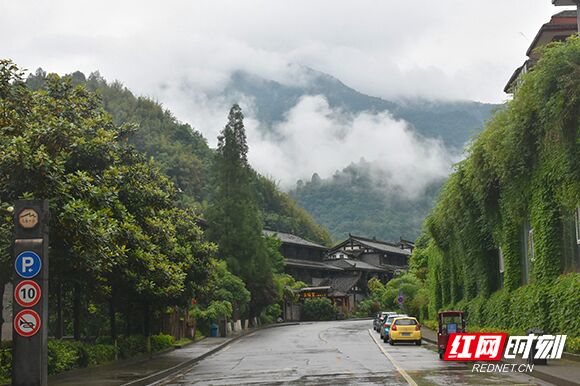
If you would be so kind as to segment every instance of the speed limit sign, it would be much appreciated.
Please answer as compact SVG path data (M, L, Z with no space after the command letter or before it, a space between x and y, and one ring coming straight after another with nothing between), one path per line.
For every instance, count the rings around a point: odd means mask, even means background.
M35 282L31 280L23 280L15 287L14 292L14 296L17 303L22 307L32 307L38 303L41 297L41 289L39 285Z

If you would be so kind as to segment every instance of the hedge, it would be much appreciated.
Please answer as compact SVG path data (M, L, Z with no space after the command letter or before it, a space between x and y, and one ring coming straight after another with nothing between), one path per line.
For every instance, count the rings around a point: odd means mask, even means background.
M120 337L117 341L117 347L109 342L105 343L101 341L96 343L91 343L69 340L49 340L48 345L48 373L52 375L78 368L84 368L98 365L114 361L116 357L123 358L129 358L133 356L147 352L147 339L142 336L130 336L128 337ZM11 372L11 367L12 357L10 343L4 342L0 347L0 384L9 383ZM172 347L174 340L173 336L160 334L151 336L151 348L152 352L157 352Z
M306 299L303 306L302 313L302 320L312 321L335 320L337 313L337 309L332 303L330 299L326 298L315 298L313 299Z
M567 352L580 352L580 320L577 315L580 308L580 273L570 273L558 277L551 285L539 284L533 284L522 286L511 292L505 289L495 292L491 297L487 298L480 296L468 301L462 301L443 308L452 309L468 310L467 321L469 331L477 331L488 332L502 330L514 335L523 334L527 329L539 327L549 334L563 334L568 335L566 347Z
M573 221L580 198L580 187L578 175L578 139L580 96L580 77L569 75L576 74L580 55L580 37L572 36L564 42L555 42L546 47L533 71L527 73L513 98L486 123L485 128L470 145L465 159L459 163L441 190L436 205L423 224L423 232L412 255L410 269L414 272L425 272L429 291L431 319L436 310L464 299L471 323L483 326L522 329L539 327L549 332L580 336L579 274L558 276L562 273L578 270ZM520 287L524 271L521 262L524 257L530 261L526 280L534 284ZM503 283L499 281L499 250L503 261ZM503 285L505 289L494 295Z
M9 343L5 342L0 342L0 384L5 384L10 382L11 370L12 356L11 349Z
M173 347L173 345L175 341L174 337L170 335L158 334L160 335L155 335L151 336L151 350L154 352L158 352Z

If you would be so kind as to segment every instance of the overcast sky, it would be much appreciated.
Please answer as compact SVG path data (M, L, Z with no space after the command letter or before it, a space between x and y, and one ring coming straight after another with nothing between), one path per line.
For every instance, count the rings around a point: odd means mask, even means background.
M159 84L183 76L193 79L200 88L218 88L233 69L245 69L274 79L282 77L287 63L300 63L333 75L359 91L379 97L411 96L461 98L498 103L506 98L501 89L515 68L523 61L526 49L540 26L559 10L548 0L435 0L278 1L272 0L194 1L107 1L52 0L48 1L0 0L0 56L11 58L20 65L30 69L41 66L49 71L70 72L79 69L87 73L97 69L108 79L119 79L138 93L153 95Z
M383 98L418 97L433 99L465 99L498 103L507 99L502 89L515 68L524 61L526 50L541 25L561 9L552 6L550 0L361 0L346 1L308 0L158 1L0 0L0 57L11 58L19 65L32 71L39 67L62 74L80 70L87 74L98 69L107 80L120 80L136 94L148 96L160 101L180 119L199 129L213 147L218 131L224 126L229 106L218 94L233 71L242 70L285 83L301 82L300 64L331 74L358 91ZM253 100L240 96L240 103L244 109L250 149L249 158L256 169L290 187L300 178L307 178L317 171L323 178L363 157L381 169L390 182L416 193L433 179L445 177L460 154L449 154L439 143L417 136L405 122L395 121L388 112L362 113L354 116L332 110L322 96L305 96L286 115L286 121L278 124L277 130L285 134L285 141L276 141L256 129Z

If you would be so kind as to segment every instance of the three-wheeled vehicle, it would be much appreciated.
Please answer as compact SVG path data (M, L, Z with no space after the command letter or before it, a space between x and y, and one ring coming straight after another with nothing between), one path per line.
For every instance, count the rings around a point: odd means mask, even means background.
M438 348L439 358L443 359L450 333L460 333L465 332L466 325L465 320L465 311L442 311L438 313Z

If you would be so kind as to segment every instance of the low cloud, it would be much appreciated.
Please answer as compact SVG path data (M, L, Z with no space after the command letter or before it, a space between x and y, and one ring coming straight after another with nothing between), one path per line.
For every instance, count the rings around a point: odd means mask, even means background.
M206 92L221 88L233 72L241 70L282 82L288 77L287 63L299 63L332 75L363 93L389 99L405 97L464 99L498 102L506 99L502 89L512 72L525 58L525 51L539 27L558 11L549 1L510 0L462 1L452 0L388 1L362 0L338 3L330 0L283 2L263 0L234 1L230 0L153 2L104 0L90 7L71 0L46 1L3 1L0 16L0 52L25 68L33 70L40 67L63 74L79 70L88 73L98 69L107 79L119 79L138 93L157 96L156 87L161 83L184 77Z
M171 106L172 113L190 123L204 134L210 146L215 147L219 133L227 122L227 115L232 103L239 103L243 110L249 147L248 157L252 166L262 174L278 182L284 190L293 189L298 179L309 180L314 172L324 179L330 177L338 170L364 159L365 163L380 188L400 193L412 198L422 194L427 186L448 176L452 163L458 160L458 155L450 152L441 141L420 136L405 121L396 119L387 111L354 114L331 107L323 95L304 95L285 115L283 121L268 127L255 116L256 107L253 99L242 93L225 97L221 94L209 95L181 80L180 86L168 87L160 90L160 99Z
M294 107L287 112L285 121L274 126L272 133L265 133L252 123L248 128L248 138L250 147L249 158L253 166L262 173L278 180L283 188L292 188L298 179L308 179L315 171L323 178L332 176L336 170L363 159L372 165L374 175L383 180L383 184L412 197L421 194L428 185L447 176L450 171L453 158L440 141L418 136L404 121L396 120L386 111L379 113L364 112L359 114L350 114L330 107L324 96L303 96Z

